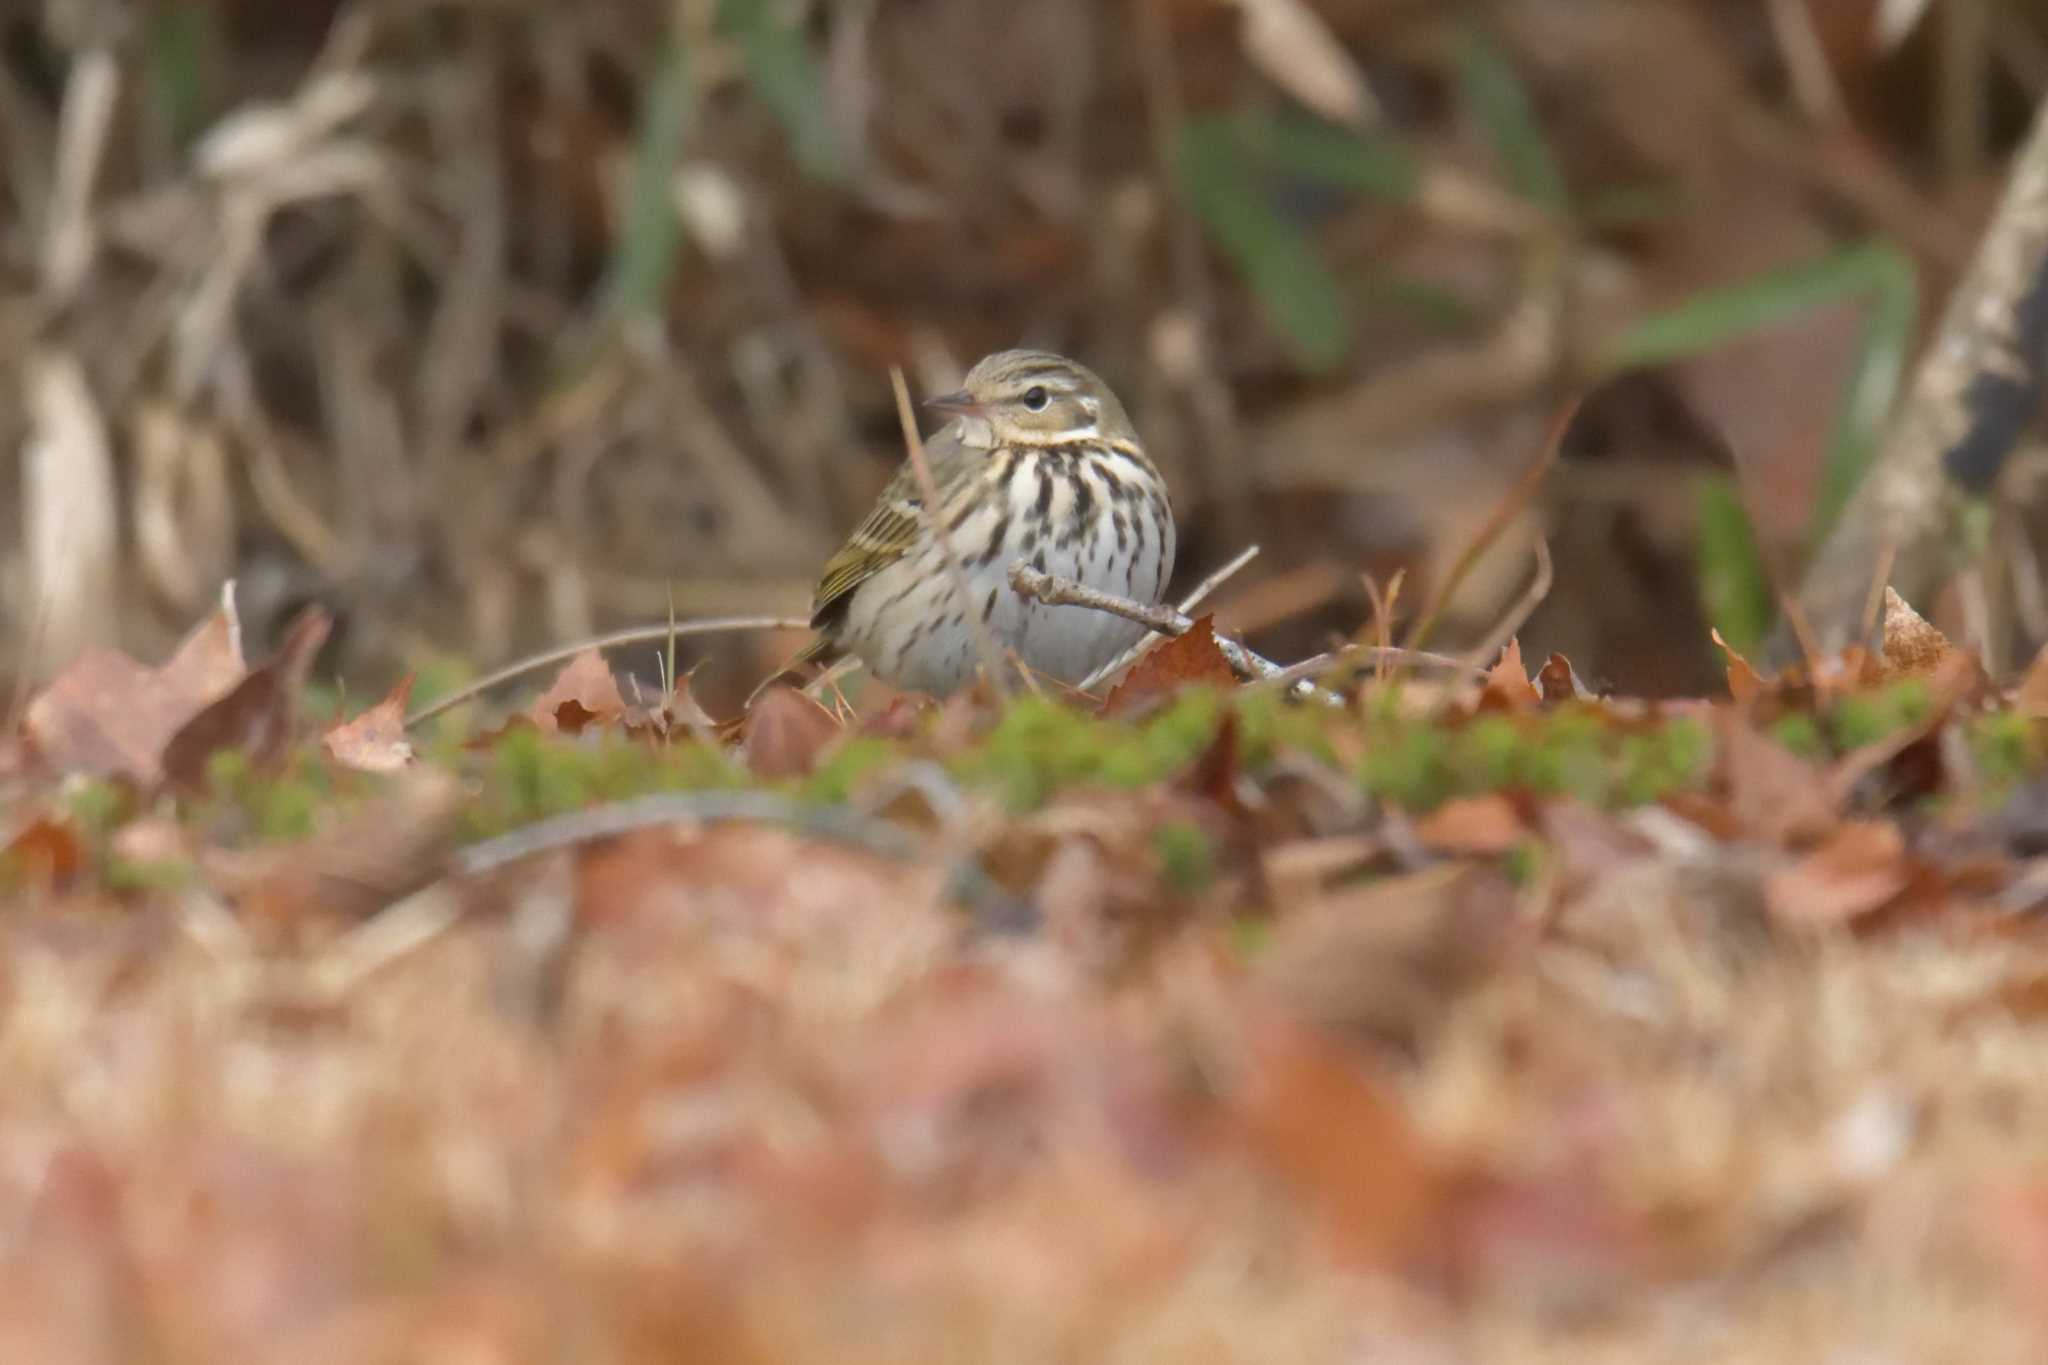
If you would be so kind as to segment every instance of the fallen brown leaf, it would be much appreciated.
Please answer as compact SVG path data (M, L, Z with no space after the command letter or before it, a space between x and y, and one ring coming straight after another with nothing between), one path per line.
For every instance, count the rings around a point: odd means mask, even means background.
M1880 909L1907 887L1911 877L1904 840L1895 824L1884 821L1858 821L1843 825L1825 843L1793 864L1770 873L1764 884L1766 903L1774 918L1786 925L1827 925L1848 923Z
M1257 961L1256 980L1274 999L1326 1030L1406 1056L1419 1055L1462 995L1505 962L1514 944L1514 899L1504 876L1490 867L1444 866L1331 890L1314 903L1282 916Z
M1563 654L1552 652L1536 678L1536 684L1543 700L1552 703L1563 700L1591 700L1595 696L1579 677L1570 662Z
M0 850L0 863L31 885L50 890L60 890L84 868L86 852L75 830L68 825L40 815L17 831Z
M334 725L322 737L322 745L337 764L361 771L381 773L395 771L415 761L413 749L405 735L405 715L416 675L408 672L382 700L349 721Z
M592 725L616 723L627 708L608 663L600 652L592 648L575 655L525 713L543 732L573 735Z
M761 779L774 780L805 776L812 772L823 749L843 733L843 727L830 711L791 687L780 686L769 689L749 707L743 720L741 748L749 770Z
M1164 642L1143 655L1103 703L1102 715L1125 714L1149 702L1187 686L1208 685L1227 688L1235 685L1236 679L1215 641L1213 614L1198 618L1186 634Z
M1530 831L1520 811L1511 799L1497 792L1448 800L1414 821L1416 835L1425 844L1441 852L1469 856L1500 856L1515 847Z
M1477 706L1479 710L1527 711L1539 708L1543 697L1529 680L1518 639L1512 639L1503 650L1501 658L1486 674Z
M1725 654L1727 661L1727 683L1731 697L1739 705L1747 705L1763 695L1767 687L1765 681L1748 660L1727 643L1715 628L1711 633L1712 640Z
M1434 1154L1402 1109L1394 1091L1375 1077L1360 1055L1283 1010L1248 1000L1239 1017L1240 1038L1246 1052L1241 1088L1232 1098L1231 1115L1240 1138L1254 1155L1288 1184L1328 1229L1340 1254L1360 1265L1384 1269L1405 1267L1437 1251L1451 1188Z
M316 605L303 611L291 626L277 656L250 673L223 697L202 708L171 735L163 750L162 767L165 780L182 786L198 786L204 779L207 762L217 752L230 749L242 751L256 765L270 764L283 754L289 742L293 708L314 659L328 635L333 618Z
M1717 712L1716 763L1726 796L1726 809L1735 829L1750 837L1778 843L1794 843L1817 838L1833 829L1839 820L1839 796L1823 772L1762 733L1741 713L1728 709Z
M412 765L394 780L391 788L333 828L296 843L237 856L217 853L206 860L217 879L234 897L245 920L292 931L310 927L316 934L363 919L440 876L467 798L463 783L450 772L424 765Z
M28 703L22 731L40 764L60 774L121 775L151 786L161 777L164 748L174 734L202 709L231 691L246 675L238 643L238 630L225 603L197 626L161 668L152 669L115 650L93 650L81 655Z

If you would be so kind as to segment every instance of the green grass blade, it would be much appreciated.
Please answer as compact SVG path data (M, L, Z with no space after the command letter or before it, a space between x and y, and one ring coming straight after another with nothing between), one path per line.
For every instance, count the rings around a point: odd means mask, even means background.
M1697 545L1697 575L1703 612L1731 648L1747 653L1760 647L1775 617L1775 594L1747 511L1733 478L1717 474L1704 481L1699 494L1699 533Z
M844 182L850 166L824 97L824 78L821 68L798 31L783 22L770 0L721 0L718 12L719 28L739 46L754 92L782 124L797 162L807 174L829 182Z
M1866 248L1869 306L1823 467L1818 494L1807 531L1807 545L1819 546L1869 469L1903 384L1918 315L1917 276L1911 259L1896 248L1878 243Z
M1421 175L1419 158L1399 139L1390 135L1362 135L1296 114L1273 117L1242 115L1235 121L1241 144L1274 171L1335 188L1355 191L1383 200L1404 203L1415 198Z
M217 6L197 0L176 0L155 10L146 20L142 36L145 99L166 140L166 150L185 148L216 112L220 96L223 42Z
M1457 52L1458 81L1461 101L1499 158L1508 182L1520 196L1549 213L1562 217L1570 211L1570 191L1538 119L1529 93L1504 52L1478 27L1467 24L1461 32Z
M682 230L671 195L671 182L694 110L686 46L680 23L672 24L661 56L644 87L617 243L588 321L558 338L550 366L557 382L582 369L622 322L660 312L677 264Z
M1176 151L1176 174L1190 207L1247 279L1267 315L1302 365L1313 370L1327 370L1341 361L1351 344L1347 292L1322 261L1308 235L1274 209L1257 165L1244 146L1241 133L1228 118L1196 118L1183 126Z
M1910 269L1894 248L1879 242L1846 248L1812 260L1772 270L1735 283L1704 290L1664 312L1638 320L1609 342L1602 356L1603 367L1615 371L1673 362L1710 351L1738 338L1797 317L1824 305L1867 295L1894 299L1898 292L1897 272L1904 268L1910 293Z

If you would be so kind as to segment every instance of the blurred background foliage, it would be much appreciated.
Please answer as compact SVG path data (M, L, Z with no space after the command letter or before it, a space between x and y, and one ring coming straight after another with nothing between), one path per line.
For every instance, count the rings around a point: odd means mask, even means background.
M0 435L2 676L37 677L94 642L159 650L234 577L259 637L309 597L341 612L331 665L363 690L436 655L484 662L667 613L804 612L813 571L902 458L886 369L932 393L990 348L1032 342L1080 355L1118 388L1174 484L1189 583L1253 540L1266 552L1223 596L1219 615L1277 657L1309 653L1368 620L1365 577L1407 572L1396 612L1419 609L1531 459L1564 399L1587 396L1558 465L1463 585L1439 644L1478 637L1525 588L1539 536L1555 552L1555 587L1524 633L1526 653L1565 650L1592 682L1655 695L1714 686L1708 623L1745 648L1771 624L1782 585L1853 489L1932 313L1962 268L2048 72L2048 5L2019 0L1030 0L17 0L0 11ZM1985 561L1997 567L1994 655L2048 638L2048 604L2027 529L2033 459L2020 459ZM728 702L797 643L797 635L712 646L699 690Z

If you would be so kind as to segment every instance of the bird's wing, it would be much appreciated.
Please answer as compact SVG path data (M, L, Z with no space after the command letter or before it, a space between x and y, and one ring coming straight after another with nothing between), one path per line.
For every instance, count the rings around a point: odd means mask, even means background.
M876 574L908 553L922 530L921 500L914 471L906 461L844 544L825 564L813 600L812 627L822 631L829 630L844 614L855 591ZM942 504L971 456L946 430L925 443L927 457Z

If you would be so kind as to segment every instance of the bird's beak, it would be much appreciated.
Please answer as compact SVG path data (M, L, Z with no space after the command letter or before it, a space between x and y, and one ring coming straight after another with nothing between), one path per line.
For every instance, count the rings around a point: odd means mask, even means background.
M986 408L974 399L970 392L965 389L929 398L924 406L952 416L979 417L985 415Z

